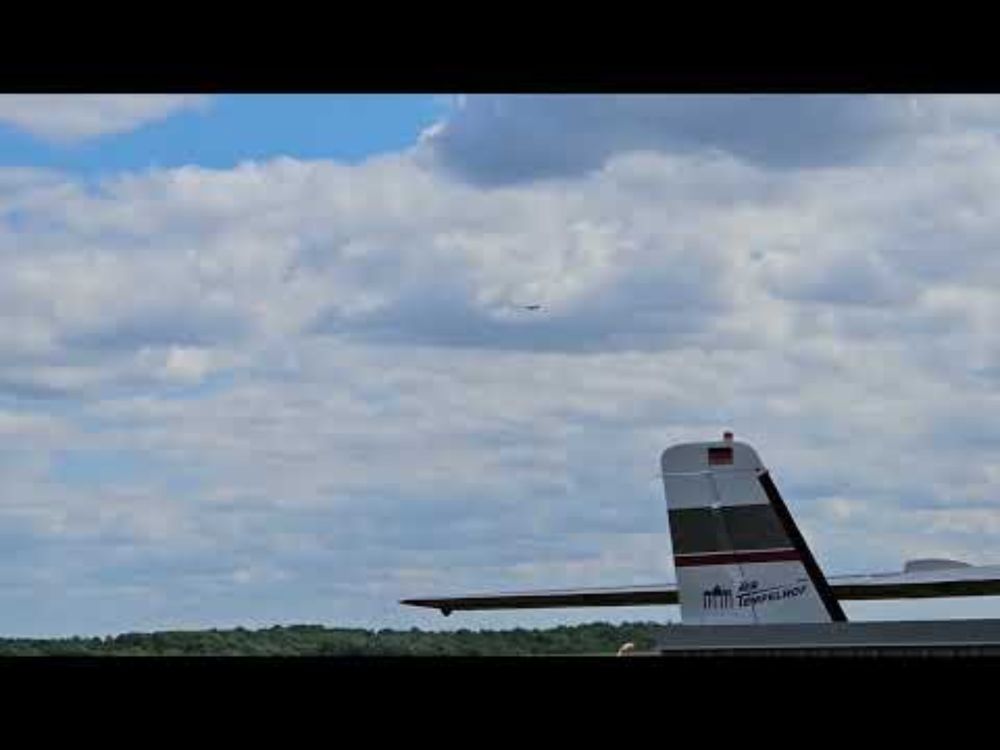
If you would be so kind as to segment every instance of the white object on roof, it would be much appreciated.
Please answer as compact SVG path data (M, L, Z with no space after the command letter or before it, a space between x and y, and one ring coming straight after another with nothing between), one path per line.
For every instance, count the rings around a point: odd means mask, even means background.
M904 573L947 569L973 567L969 564L964 562L946 559L929 559L916 559L908 561L904 564Z

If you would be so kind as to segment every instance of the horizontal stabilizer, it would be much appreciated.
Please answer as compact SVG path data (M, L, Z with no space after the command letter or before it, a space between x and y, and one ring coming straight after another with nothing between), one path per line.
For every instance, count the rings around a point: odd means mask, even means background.
M668 604L677 604L677 587L673 584L634 587L612 588L599 588L482 594L454 597L409 599L401 601L402 604L438 609L447 616L451 611L578 607L630 606Z
M858 575L835 576L828 578L831 589L838 600L886 600L915 598L964 597L1000 595L1000 566L970 566L959 563L953 566L914 570L911 565L905 572ZM454 611L660 605L678 604L677 584L665 584L632 587L575 589L484 594L450 597L406 599L401 604L437 609L446 615Z
M830 584L838 598L844 600L861 600L981 596L1000 595L1000 566L975 566L954 563L949 567L913 568L912 561L902 573L874 574L830 577Z

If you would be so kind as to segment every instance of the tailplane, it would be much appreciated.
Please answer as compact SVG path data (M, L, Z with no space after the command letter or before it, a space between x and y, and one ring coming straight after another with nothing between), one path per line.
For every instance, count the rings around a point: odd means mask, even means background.
M843 622L847 618L755 450L748 444L733 441L731 433L726 433L722 441L680 444L666 449L660 457L677 578L682 621L686 624L730 624Z

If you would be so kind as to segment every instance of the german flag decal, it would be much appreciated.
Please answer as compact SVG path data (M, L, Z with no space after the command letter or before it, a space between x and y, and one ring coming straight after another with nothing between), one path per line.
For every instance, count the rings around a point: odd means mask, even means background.
M708 453L708 461L709 465L724 465L733 463L733 451L732 447L710 447L707 449Z

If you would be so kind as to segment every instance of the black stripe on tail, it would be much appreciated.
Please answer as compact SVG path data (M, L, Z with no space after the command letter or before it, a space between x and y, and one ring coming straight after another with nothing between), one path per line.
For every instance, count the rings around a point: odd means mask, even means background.
M764 471L758 477L760 483L794 548L798 551L803 564L832 620L836 622L846 622L847 618L836 597L806 543L768 472Z

